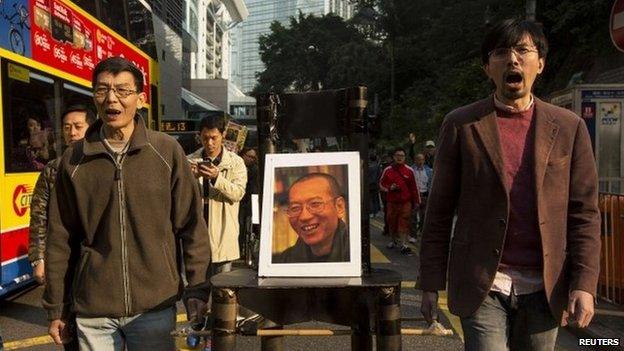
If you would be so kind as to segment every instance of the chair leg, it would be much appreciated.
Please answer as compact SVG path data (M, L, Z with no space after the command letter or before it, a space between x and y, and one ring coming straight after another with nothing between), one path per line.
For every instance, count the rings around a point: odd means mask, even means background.
M367 303L367 299L362 295L357 300L356 306L353 312L351 330L352 331L351 338L351 351L373 351L373 336L371 330L371 317L370 304Z
M400 286L381 289L381 293L378 302L378 307L376 337L377 350L382 351L400 351L402 347L401 336L400 309Z
M234 351L236 343L236 319L238 308L236 291L229 289L218 289L214 288L212 294L214 301L213 308L214 322L212 332L212 345L214 351Z
M261 351L284 351L283 337L281 336L261 336ZM283 329L283 326L275 326L277 327L265 328L268 329Z

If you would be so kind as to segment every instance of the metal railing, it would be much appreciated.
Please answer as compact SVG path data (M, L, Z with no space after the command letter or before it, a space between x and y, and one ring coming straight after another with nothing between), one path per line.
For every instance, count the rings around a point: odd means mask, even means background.
M624 305L624 195L601 192L599 196L599 206L601 214L601 241L602 245L600 257L600 265L601 269L599 278L598 291L598 295L602 298L610 302L617 304Z
M624 190L624 177L599 177L599 191L601 192L615 194L624 194L623 190Z

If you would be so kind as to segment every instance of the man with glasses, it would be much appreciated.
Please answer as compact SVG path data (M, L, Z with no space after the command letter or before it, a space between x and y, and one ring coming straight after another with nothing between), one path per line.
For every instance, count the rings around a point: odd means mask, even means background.
M600 217L598 208L597 175L589 134L584 121L568 110L543 102L532 94L533 83L544 68L548 46L540 25L531 21L505 20L492 28L485 38L481 50L484 71L497 88L490 97L452 111L444 120L440 133L432 186L429 196L422 241L420 287L423 291L421 311L429 323L437 318L438 290L447 290L449 310L461 318L466 350L554 350L559 325L567 323L577 327L586 327L592 318L599 270L600 248Z
M407 245L407 237L409 233L412 215L412 209L417 208L421 201L413 170L405 164L406 153L403 148L399 147L394 149L393 154L393 163L384 169L380 181L380 190L386 194L387 211L386 220L392 240L387 246L389 248L400 247L400 252L405 255L411 255L412 251Z
M299 263L322 262L350 262L349 239L347 226L344 220L347 215L347 204L342 189L334 177L325 173L311 173L296 180L291 186L288 192L288 206L285 211L291 226L298 236L295 245L272 257L272 263Z
M189 303L187 309L190 319L202 312L208 295L204 285L210 260L210 247L201 210L201 197L189 164L180 145L172 138L163 133L148 130L138 111L147 100L143 88L143 76L136 66L121 57L112 57L99 62L93 73L94 100L99 119L89 127L83 140L72 143L64 153L59 166L56 183L51 195L46 253L46 284L43 301L50 322L49 333L57 345L66 342L67 318L75 312L79 347L85 350L174 350L175 344L170 332L176 327L176 302L184 289L180 273L183 261L188 285L185 291Z

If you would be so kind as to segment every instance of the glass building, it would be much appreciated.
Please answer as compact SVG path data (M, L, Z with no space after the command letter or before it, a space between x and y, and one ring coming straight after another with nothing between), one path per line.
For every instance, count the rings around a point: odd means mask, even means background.
M230 78L245 92L250 92L256 84L256 73L262 71L264 67L260 57L258 40L261 35L269 33L271 22L278 21L286 26L289 22L291 17L298 15L299 11L304 14L314 14L320 16L329 13L334 13L346 19L352 17L354 6L347 0L246 0L246 4L249 11L249 17L232 31L233 48Z

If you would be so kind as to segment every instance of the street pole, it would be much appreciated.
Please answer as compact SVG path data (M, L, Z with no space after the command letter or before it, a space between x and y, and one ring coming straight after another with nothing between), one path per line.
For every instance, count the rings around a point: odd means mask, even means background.
M390 98L391 112L394 112L395 98L395 51L394 38L391 38L389 44L390 67Z
M526 3L526 20L535 21L536 17L536 0L527 0Z

